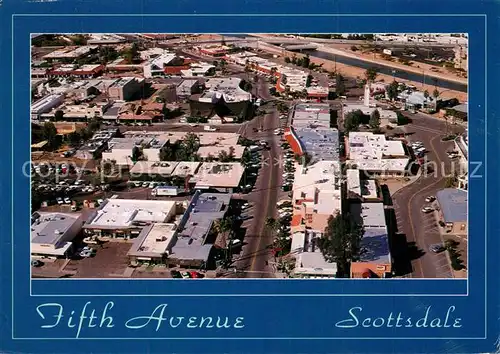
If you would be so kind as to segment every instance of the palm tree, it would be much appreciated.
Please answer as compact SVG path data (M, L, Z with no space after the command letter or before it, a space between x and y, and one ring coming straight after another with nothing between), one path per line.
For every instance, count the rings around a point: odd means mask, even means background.
M279 222L275 219L272 217L267 217L266 220L265 225L268 230L272 232L275 232L279 227Z

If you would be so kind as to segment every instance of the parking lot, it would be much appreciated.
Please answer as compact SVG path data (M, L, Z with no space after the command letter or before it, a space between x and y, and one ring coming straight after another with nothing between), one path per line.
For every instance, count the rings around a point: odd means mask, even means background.
M133 244L123 241L110 241L105 243L102 247L96 246L92 247L96 249L95 256L76 260L71 260L64 269L64 271L74 273L74 278L110 278L122 276L129 264L127 254Z

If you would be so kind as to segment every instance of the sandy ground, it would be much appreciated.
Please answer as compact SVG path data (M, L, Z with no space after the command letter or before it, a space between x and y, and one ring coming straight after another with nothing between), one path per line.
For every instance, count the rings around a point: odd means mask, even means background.
M381 58L383 57L378 53L374 53L371 51L363 51L359 50L355 51L349 50L353 45L343 44L328 44L327 47L343 52L348 56L356 57L361 59L372 60L392 66L396 68L404 68L405 70L420 74L424 71L432 74L431 76L452 80L467 84L467 79L447 70L440 66L428 64L426 63L416 62L411 66L405 65L398 62L396 58L392 61ZM362 48L358 44L357 49ZM436 71L432 72L431 69Z

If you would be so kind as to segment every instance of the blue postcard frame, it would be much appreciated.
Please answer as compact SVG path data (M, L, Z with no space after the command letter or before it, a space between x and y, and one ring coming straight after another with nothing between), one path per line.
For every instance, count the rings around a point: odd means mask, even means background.
M75 351L168 352L436 352L492 352L498 335L498 276L495 267L495 249L499 249L498 239L491 236L498 230L497 205L489 196L499 195L495 178L498 164L487 162L499 147L494 133L498 132L498 106L488 103L489 98L498 97L498 89L491 78L500 77L497 55L500 40L491 34L499 31L498 8L493 3L454 2L452 6L424 1L417 6L397 1L376 4L370 1L359 1L359 11L350 7L348 1L329 4L318 2L307 3L307 8L295 0L272 5L252 0L243 4L225 0L215 10L208 4L185 2L174 4L121 2L97 3L93 1L75 4L71 2L3 4L2 13L2 53L13 53L2 58L2 98L5 128L1 132L11 154L4 159L0 195L5 202L1 207L2 235L1 277L2 287L2 322L0 347L1 351L64 352L71 346ZM471 161L480 164L477 177L469 180L469 278L465 280L285 280L212 280L197 282L145 280L30 280L29 251L29 180L22 176L22 164L30 159L30 130L27 115L29 104L30 33L106 32L127 33L246 33L343 32L360 33L383 32L467 32L469 36L469 134ZM187 326L191 317L229 317L229 328L204 328ZM404 319L412 318L413 327L376 326L372 319L401 313ZM427 313L429 322L438 317L441 327L416 327L416 322ZM95 307L98 325L94 327L79 322L83 312L87 317ZM179 316L187 319L176 327L171 324ZM364 318L371 318L370 326L363 326ZM54 317L62 307L63 318Z

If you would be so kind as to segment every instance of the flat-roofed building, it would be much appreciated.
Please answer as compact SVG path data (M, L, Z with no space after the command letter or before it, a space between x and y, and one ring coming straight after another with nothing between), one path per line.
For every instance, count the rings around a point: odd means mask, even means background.
M364 232L360 245L359 261L351 262L351 278L384 278L388 276L392 273L392 260L389 245L389 241L384 208L383 203L355 203L350 205L351 216L356 223L363 226Z
M104 70L104 65L100 64L88 64L80 66L71 64L65 64L49 71L47 74L50 77L68 77L91 78L96 77L102 74Z
M358 199L366 201L373 200L379 200L379 196L376 181L371 179L361 179L360 170L354 169L347 169L346 174L347 190L348 194L347 195L348 199Z
M202 146L216 145L229 146L234 146L238 145L238 140L239 142L240 134L235 133L211 132L203 132L199 133L195 133L198 135L200 144Z
M318 240L321 234L307 230L292 233L292 239L291 254L294 254L296 262L293 272L293 276L297 278L335 278L337 275L337 266L335 262L329 262L325 259L318 246Z
M224 102L229 103L249 101L252 99L252 94L242 89L240 86L242 82L242 79L234 77L229 78L211 78L205 82L206 92L200 96L199 101L202 102L214 103L222 99Z
M134 148L139 148L148 161L159 161L159 153L162 147L165 145L166 141L157 139L151 136L137 136L133 138L113 138L108 143L108 149L102 153L102 159L105 160L114 161L118 165L129 166L130 168L135 163L132 161L132 157Z
M348 158L348 166L361 170L371 175L396 176L406 175L408 164L410 160L407 156L402 142L398 140L387 140L383 134L374 134L370 132L350 132L349 136L346 142L346 150Z
M294 106L293 114L292 119L292 126L296 129L305 128L309 128L313 129L321 127L324 128L330 128L330 108L328 104L307 104L301 103Z
M208 237L216 220L224 218L229 208L231 199L231 195L218 193L203 193L196 191L186 210L179 224L176 243L168 257L168 262L170 266L195 267L206 268L211 265L209 263L211 252L213 248L213 243L209 242Z
M464 190L451 188L447 188L436 192L436 198L439 205L438 217L439 221L445 222L444 230L446 234L461 235L467 235L468 231L468 192Z
M177 97L183 99L183 98L187 98L194 94L200 93L201 85L200 81L197 79L186 79L181 82L176 88L176 93Z
M151 78L157 76L165 76L165 66L175 64L179 58L173 53L166 52L158 56L153 57L144 64L143 69L143 74L145 78Z
M70 47L65 47L61 49L57 49L43 56L43 60L73 60L87 55L91 52L98 49L98 47L89 45L88 46Z
M184 177L192 176L196 174L201 164L200 162L186 161L182 161L177 164L172 174L174 176L181 177L186 178Z
M245 168L238 162L232 163L210 162L204 162L198 170L198 172L190 179L190 183L194 183L196 189L214 189L223 192L232 193L240 184Z
M85 233L96 236L116 238L134 238L139 235L144 226L156 223L168 223L176 215L177 209L176 201L160 200L115 199L107 199L97 210L93 212L83 227Z
M190 63L188 67L188 68L180 70L180 72L181 76L186 77L201 77L213 75L215 72L215 66L211 64L200 62L196 62L198 63Z
M298 166L296 171L292 189L293 193L292 203L294 208L294 213L300 215L303 219L305 226L315 231L322 233L327 225L329 217L341 212L341 180L340 165L338 161L320 161L308 167Z
M201 158L206 159L210 157L216 160L219 160L220 156L227 155L225 156L231 157L236 160L240 160L246 148L246 147L239 145L234 146L228 145L213 145L209 146L202 146L198 149L197 153Z
M31 222L31 255L35 258L62 258L70 256L73 249L73 239L80 234L84 222L83 215L79 213L40 212L36 212L32 215Z
M339 161L339 134L338 130L330 128L317 128L295 128L295 133L298 138L305 153L307 153L311 158L312 163L319 161Z
M129 173L132 179L138 176L148 175L149 176L157 176L168 177L172 175L174 171L178 164L178 162L172 161L137 161L134 165L130 170Z
M50 112L54 108L60 106L64 101L64 95L60 94L51 94L31 104L30 110L31 110L31 119L37 119L44 113Z
M131 263L131 264L144 263L142 262L161 264L165 263L166 259L171 252L174 245L177 239L177 225L173 223L156 223L144 227L134 242L131 248L127 254Z
M122 77L117 80L108 86L108 94L111 99L123 101L127 101L133 99L135 95L143 89L144 85L144 80L134 77Z

